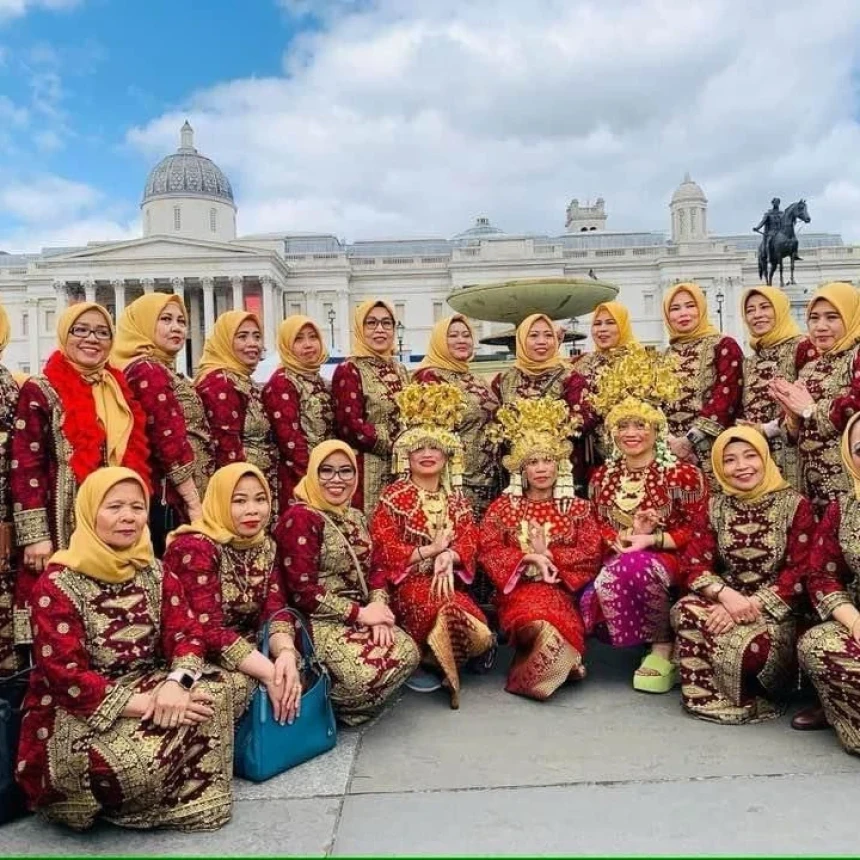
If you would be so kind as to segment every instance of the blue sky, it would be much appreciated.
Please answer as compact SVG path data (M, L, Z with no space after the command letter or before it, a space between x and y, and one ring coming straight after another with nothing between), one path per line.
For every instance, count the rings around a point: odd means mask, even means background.
M179 128L187 115L196 129L196 146L225 169L236 191L240 231L326 231L348 239L454 235L482 215L509 231L561 232L569 199L606 198L610 229L667 230L669 197L687 170L705 188L712 231L743 232L755 224L772 196L809 199L813 230L832 231L860 241L860 133L857 86L860 4L855 0L785 0L776 19L767 4L741 0L532 0L146 0L0 0L0 249L19 250L139 236L139 201L148 169L177 146Z

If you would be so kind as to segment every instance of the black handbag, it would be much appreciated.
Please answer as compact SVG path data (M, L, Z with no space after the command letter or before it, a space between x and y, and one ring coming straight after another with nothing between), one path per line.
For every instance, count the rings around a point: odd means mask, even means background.
M0 824L4 824L24 814L26 810L23 794L15 781L15 772L22 715L22 703L28 687L30 668L9 677L0 679Z

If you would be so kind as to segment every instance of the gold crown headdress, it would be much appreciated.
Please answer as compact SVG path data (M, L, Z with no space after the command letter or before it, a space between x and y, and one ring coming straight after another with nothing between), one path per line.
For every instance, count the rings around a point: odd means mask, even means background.
M499 408L496 414L496 423L488 428L488 434L493 442L509 444L510 452L501 459L511 478L508 492L517 497L522 494L521 469L530 457L538 455L547 456L556 461L559 466L554 495L558 499L573 498L573 478L570 458L572 451L571 437L578 435L580 421L572 416L568 405L562 400L551 398L517 398Z
M605 425L611 430L623 419L640 419L661 429L665 427L667 422L662 407L679 399L681 389L676 358L671 355L662 355L639 344L630 344L617 359L604 366L596 375L594 392L589 395L589 399L596 412L603 416Z
M446 471L450 480L445 482L456 488L462 485L463 462L463 445L454 430L463 420L466 405L464 395L458 387L449 383L411 383L394 396L399 409L401 426L405 428L397 438L393 447L392 470L395 474L409 475L409 454L427 445L444 451L448 458Z

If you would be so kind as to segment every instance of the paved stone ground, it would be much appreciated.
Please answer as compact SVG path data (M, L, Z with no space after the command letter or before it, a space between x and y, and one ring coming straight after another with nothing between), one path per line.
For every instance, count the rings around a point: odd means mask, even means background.
M589 661L591 676L583 685L566 687L548 703L535 703L504 693L502 664L490 676L466 677L460 712L449 711L444 694L420 695L409 692L365 731L344 731L335 751L262 785L238 782L233 822L217 834L133 833L104 825L80 835L29 818L0 829L0 855L14 854L375 855L385 854L652 853L858 854L856 802L860 761L843 753L832 732L801 734L791 730L787 719L746 727L722 727L694 720L681 713L677 692L661 697L636 694L629 685L638 654L593 646Z

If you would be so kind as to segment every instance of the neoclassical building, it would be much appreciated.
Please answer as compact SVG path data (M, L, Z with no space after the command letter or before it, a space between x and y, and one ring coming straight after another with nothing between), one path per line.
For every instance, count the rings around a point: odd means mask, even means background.
M451 311L445 299L450 292L468 285L525 277L586 277L589 273L620 286L619 298L630 307L636 331L645 343L664 343L660 309L663 290L681 280L697 280L709 296L714 318L729 334L742 338L739 301L743 289L758 282L756 255L758 238L753 232L723 236L708 234L706 194L688 175L673 193L669 205L670 232L629 232L608 230L605 200L582 204L573 199L565 214L565 232L557 236L506 233L481 216L472 227L451 238L345 242L325 233L275 233L236 237L236 205L231 184L222 171L195 148L193 131L187 121L180 131L180 148L153 167L143 189L141 238L122 242L92 242L85 247L44 249L38 254L13 255L0 252L0 297L11 319L12 338L3 361L14 371L37 373L55 345L55 314L68 303L86 298L98 301L117 313L141 293L156 290L183 294L190 312L190 340L181 364L190 371L196 366L206 335L220 312L241 306L261 313L267 349L274 350L278 322L287 314L306 313L319 321L336 356L348 352L351 308L368 297L386 298L394 305L402 327L397 331L404 352L423 353L432 323ZM789 291L799 317L809 291L828 279L860 282L860 246L845 245L838 234L807 232L801 233L801 261L797 268L798 285ZM495 333L500 327L482 322L481 335Z

